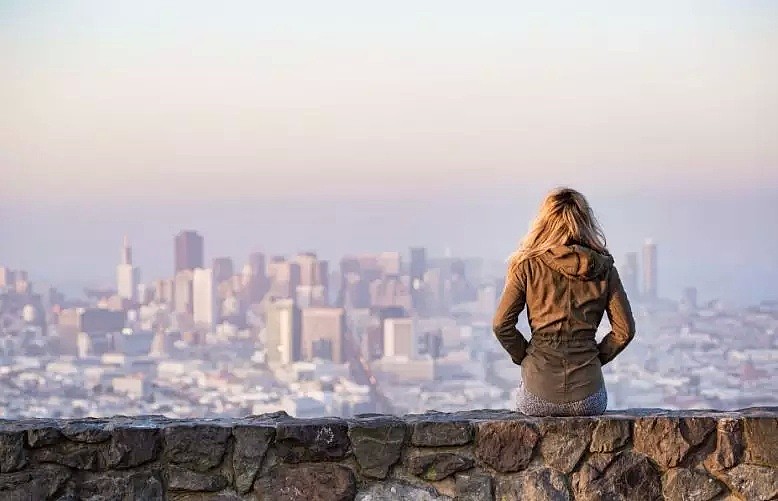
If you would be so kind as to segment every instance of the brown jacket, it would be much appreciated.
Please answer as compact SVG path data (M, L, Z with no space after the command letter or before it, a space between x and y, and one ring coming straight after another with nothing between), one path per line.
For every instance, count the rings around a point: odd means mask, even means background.
M516 364L522 365L522 379L527 391L551 402L565 403L583 399L604 386L601 368L626 347L635 335L635 325L629 302L611 256L600 254L583 245L558 246L536 258L527 259L509 270L504 291L494 318L493 329L497 338ZM529 343L516 327L518 316L526 305L532 336ZM597 344L595 334L605 311L613 329Z

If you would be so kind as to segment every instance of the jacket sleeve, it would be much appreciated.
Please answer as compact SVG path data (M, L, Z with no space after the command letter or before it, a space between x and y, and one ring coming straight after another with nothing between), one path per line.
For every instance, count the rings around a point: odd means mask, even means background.
M614 267L610 270L608 300L606 310L611 326L611 330L598 345L600 363L604 365L614 359L631 341L635 334L635 323L630 304L616 268Z
M507 274L505 287L493 320L493 331L499 342L511 357L514 363L520 365L524 357L528 343L522 334L516 327L519 315L525 306L526 294L526 274L516 267L511 266Z

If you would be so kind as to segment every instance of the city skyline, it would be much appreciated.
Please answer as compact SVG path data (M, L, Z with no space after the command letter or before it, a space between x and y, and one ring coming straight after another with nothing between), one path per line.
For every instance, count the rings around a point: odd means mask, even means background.
M702 294L742 304L778 295L778 265L771 250L778 245L778 234L768 231L778 210L778 83L773 47L778 46L778 5L768 1L658 2L640 6L598 0L583 7L573 2L433 2L424 10L409 2L367 6L359 2L280 4L237 3L216 12L206 3L140 1L120 6L89 0L52 6L13 0L0 4L0 103L5 115L0 129L0 262L30 271L36 279L82 288L84 277L97 282L112 280L116 264L109 256L121 235L130 235L139 267L156 276L175 266L161 250L170 233L196 226L212 243L207 258L244 255L256 247L280 255L312 248L331 259L352 249L371 252L417 245L500 261L513 251L544 194L556 185L568 185L586 194L601 220L614 255L623 256L650 234L664 245L665 290L677 297L688 284L696 284Z

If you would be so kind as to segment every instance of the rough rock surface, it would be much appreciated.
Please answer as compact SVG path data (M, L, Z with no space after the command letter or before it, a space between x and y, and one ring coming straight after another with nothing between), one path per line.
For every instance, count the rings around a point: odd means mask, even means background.
M456 475L455 487L456 489L456 501L492 501L494 498L494 487L492 477L484 474L462 473Z
M778 470L762 466L745 464L740 464L727 472L726 476L734 491L749 501L763 501L772 500L778 497Z
M572 497L568 488L565 476L561 473L553 469L544 467L525 471L517 475L505 477L498 482L497 491L497 499L508 499L542 501L570 501Z
M71 476L70 472L66 467L44 464L13 473L0 474L0 499L7 501L38 499L46 499L60 489Z
M302 464L297 465L281 464L271 469L268 476L258 481L257 490L261 499L281 499L291 501L341 501L352 500L356 493L355 477L351 469L341 465L328 463Z
M676 468L668 470L664 477L663 495L667 501L709 501L723 491L723 486L719 482L702 471L683 468Z
M712 471L717 471L732 467L739 463L742 457L744 447L743 443L742 428L742 423L740 419L723 418L717 423L716 442L715 449L706 460L705 464L708 469Z
M746 461L749 463L772 467L778 467L778 418L758 417L754 417L744 419L744 435L747 446L746 455Z
M415 446L424 446L431 447L464 445L470 443L473 439L473 426L470 421L462 419L455 415L450 415L439 413L430 413L414 416L410 419L411 433L411 444Z
M452 498L440 494L431 487L418 487L403 482L393 481L386 481L379 483L373 484L368 488L358 493L356 497L356 501L387 501L392 500L425 501L448 501Z
M392 417L386 417L376 416L352 422L349 428L349 436L353 452L359 466L360 473L367 477L379 479L386 478L391 467L399 461L405 441L406 433L406 425L402 420Z
M193 471L174 465L170 465L168 469L168 476L169 488L175 490L215 492L220 490L226 487L228 483L226 478L222 475L218 473L206 473Z
M588 500L660 500L662 495L662 487L660 477L648 458L640 454L629 451L625 451L617 454L615 458L602 472L598 472L593 467L589 472L592 477L577 476L574 481L575 487L575 499Z
M408 459L408 469L412 474L429 481L438 481L448 477L457 472L468 470L473 467L474 463L473 459L458 454L447 452L437 452L433 453L422 453L412 454Z
M165 492L161 471L142 471L140 472L109 472L93 474L85 479L78 488L75 499L84 500L157 500L163 500Z
M716 422L713 418L695 417L682 418L676 417L650 417L638 419L634 424L634 448L648 456L658 464L665 468L676 467L684 461L692 448L701 444L706 437L716 429Z
M341 420L325 418L309 420L292 420L281 422L277 427L275 440L278 456L282 461L293 463L308 461L329 461L344 458L350 451L350 442L348 436L348 424Z
M516 472L526 468L532 458L535 447L540 437L539 433L532 424L522 421L494 421L480 424L478 429L475 452L478 459L497 471L504 473Z
M235 446L232 459L232 463L235 474L236 489L241 493L246 493L251 489L257 474L262 465L267 452L275 435L275 428L271 426L261 426L238 425L232 430L235 438Z
M543 437L540 446L540 452L546 464L564 473L570 473L588 448L591 440L594 424L591 420L575 419L564 419L566 420L551 421L544 423L541 429Z
M0 420L0 500L96 501L100 500L251 501L268 499L315 500L521 500L676 500L693 501L778 500L778 409L762 408L734 412L633 410L585 418L536 418L509 411L489 410L446 414L437 412L401 417L373 414L348 418L294 419L283 413L235 419L177 420L156 416L66 420L46 419Z
M0 431L0 473L6 473L18 471L27 464L27 455L24 448L25 434L23 431Z
M188 423L183 425L164 428L165 455L170 462L197 471L206 471L220 464L225 454L227 441L231 434L231 428L217 425L196 425Z
M601 419L596 424L592 437L590 448L591 452L612 452L626 445L630 441L632 430L632 421L625 419Z

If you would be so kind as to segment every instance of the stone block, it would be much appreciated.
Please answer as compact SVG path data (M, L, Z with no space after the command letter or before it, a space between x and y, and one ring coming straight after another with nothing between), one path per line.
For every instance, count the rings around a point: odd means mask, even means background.
M411 429L411 444L415 446L428 447L451 446L464 445L472 442L474 434L474 428L471 422L458 416L435 412L425 414L413 415L406 419Z
M235 446L232 459L233 468L235 473L235 480L236 490L240 493L246 493L251 489L257 473L261 467L267 452L275 436L275 426L256 424L254 425L239 425L234 427L232 432L235 439Z
M587 419L560 419L542 423L540 428L542 436L540 444L540 452L546 464L564 473L570 473L575 467L589 446L595 423Z
M255 487L259 499L294 501L350 501L354 499L356 492L356 480L352 470L342 465L330 463L298 464L294 465L281 463L271 468L267 475L257 480Z
M18 471L27 464L27 454L24 448L25 440L25 432L21 430L17 431L12 431L0 431L0 473L6 473Z
M753 464L778 468L778 418L762 417L747 417L743 419L743 427L746 449L746 462Z
M473 459L455 453L447 452L435 452L429 453L425 452L417 453L410 454L406 461L408 471L412 474L428 481L438 481L448 477L455 473L468 470L472 468L474 464Z
M590 451L595 452L610 452L615 451L628 444L632 433L632 421L625 419L621 419L599 418L593 431L590 447Z
M431 487L423 487L411 485L407 483L398 481L386 481L372 484L357 493L356 497L356 501L388 501L392 500L425 501L451 501L452 498L439 494L436 490Z
M81 420L72 420L66 421L60 429L63 435L73 442L94 443L99 443L104 442L110 439L111 434L107 427L107 421L100 419L89 418Z
M634 450L645 454L665 469L679 466L693 448L701 444L716 427L716 422L713 418L699 417L690 417L686 418L674 417L647 417L638 419L634 426Z
M204 472L221 464L226 451L227 442L231 434L231 429L223 426L208 424L197 424L190 423L165 427L163 432L164 444L164 454L170 462L195 471Z
M107 452L106 463L108 468L119 469L132 468L153 461L158 457L161 447L161 434L158 428L144 427L122 427L112 430L111 437Z
M576 500L591 501L621 500L648 501L657 501L662 499L662 487L660 475L646 456L630 451L624 451L616 454L611 463L600 472L595 467L586 462L581 470L573 475L573 486Z
M724 488L721 483L711 477L706 472L684 468L674 468L667 471L664 476L663 489L663 494L666 501L708 501L714 498L723 491Z
M69 469L63 466L48 464L33 466L22 471L0 474L0 498L4 501L27 501L41 499L47 499L63 487L71 475Z
M164 485L161 472L157 470L125 472L108 472L91 474L84 479L78 487L75 499L84 500L128 500L161 501L166 499Z
M476 457L482 462L499 472L504 473L516 472L525 469L531 461L535 447L541 435L533 425L526 421L514 420L512 421L499 421L479 423L478 428L475 449Z
M542 467L525 471L519 474L503 477L497 483L497 499L544 501L568 501L572 499L565 476L561 473L551 468Z
M488 475L468 472L469 473L460 473L456 475L455 485L456 491L455 501L494 501L494 483L492 478Z
M718 471L732 467L741 462L744 448L742 422L740 419L721 418L717 423L716 440L715 450L709 455L704 464L711 471Z
M206 473L194 471L174 465L169 465L167 473L168 475L168 485L170 489L175 490L196 491L215 492L223 489L227 486L228 482L225 476L219 473Z
M397 418L385 417L364 418L351 422L349 426L349 437L352 449L358 465L360 473L366 477L380 479L386 478L391 467L399 461L405 441L406 429L405 423Z
M751 501L766 501L778 498L778 470L776 469L763 466L746 464L740 464L727 471L725 475L733 490L744 499Z
M331 418L322 418L318 419L292 419L281 421L276 428L275 444L278 458L283 462L294 463L309 461L333 461L346 457L350 451L350 443L348 435L348 424L343 420Z

